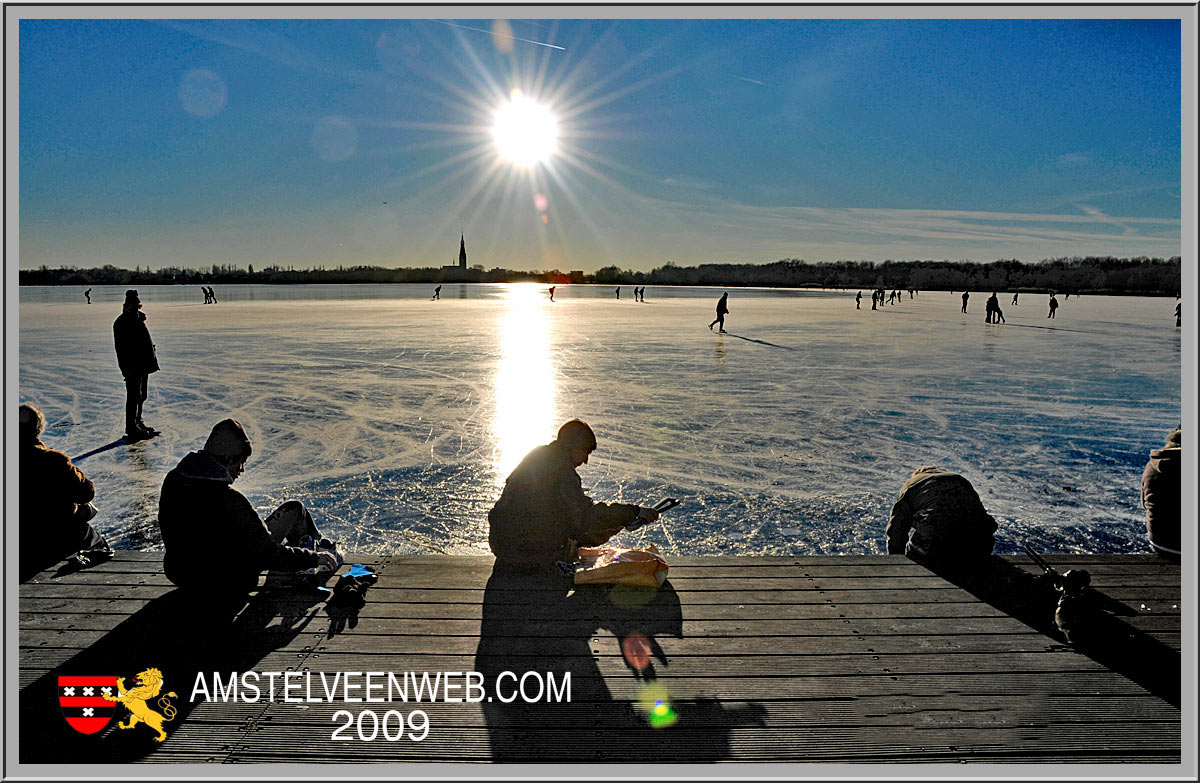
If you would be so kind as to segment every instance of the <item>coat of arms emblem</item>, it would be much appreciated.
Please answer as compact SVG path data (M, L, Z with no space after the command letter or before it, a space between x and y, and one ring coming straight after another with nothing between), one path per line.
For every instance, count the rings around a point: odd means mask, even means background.
M101 675L97 676L58 676L58 696L61 711L68 724L77 731L86 734L96 734L106 727L115 713L116 703L105 698L117 693L117 679L116 675Z

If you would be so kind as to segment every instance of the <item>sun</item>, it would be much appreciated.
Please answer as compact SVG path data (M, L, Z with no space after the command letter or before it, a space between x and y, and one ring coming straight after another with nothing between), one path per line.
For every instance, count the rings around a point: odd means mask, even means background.
M497 109L492 130L493 138L502 159L517 165L528 168L547 161L557 150L557 121L548 108L524 96L520 89L513 89L509 100Z

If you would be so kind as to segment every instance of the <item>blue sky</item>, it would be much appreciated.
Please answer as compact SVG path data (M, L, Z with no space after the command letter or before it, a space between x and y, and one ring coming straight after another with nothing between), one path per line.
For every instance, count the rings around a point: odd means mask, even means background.
M339 20L20 20L19 32L20 267L247 264L433 266L451 263L465 231L471 264L522 269L652 268L667 263L915 259L1032 260L1065 255L1180 255L1181 182L1180 27L1179 20L506 20ZM493 113L516 86L558 116L558 152L530 170L500 160L490 135Z

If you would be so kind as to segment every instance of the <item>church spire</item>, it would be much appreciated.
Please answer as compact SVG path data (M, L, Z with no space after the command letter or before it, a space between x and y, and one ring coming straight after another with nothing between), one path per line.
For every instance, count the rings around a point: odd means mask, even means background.
M459 268L465 270L467 267L467 253L465 247L465 234L464 232L460 240L459 263Z

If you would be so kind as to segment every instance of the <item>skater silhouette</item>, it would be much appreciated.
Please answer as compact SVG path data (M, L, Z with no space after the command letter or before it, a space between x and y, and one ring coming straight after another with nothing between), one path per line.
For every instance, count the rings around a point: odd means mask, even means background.
M708 328L711 330L714 325L720 325L719 332L725 334L724 325L724 317L729 312L727 304L728 293L726 291L719 300L716 306L716 319L710 323Z

